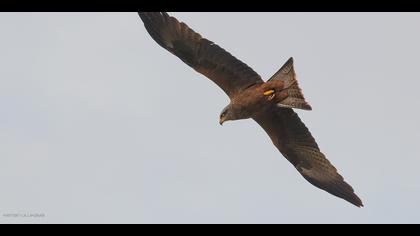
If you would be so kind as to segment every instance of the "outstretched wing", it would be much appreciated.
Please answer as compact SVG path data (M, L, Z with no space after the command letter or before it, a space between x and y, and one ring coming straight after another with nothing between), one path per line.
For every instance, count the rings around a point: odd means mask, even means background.
M321 152L314 138L295 112L289 108L281 108L275 107L270 112L266 112L255 119L258 124L267 132L274 144L285 157L291 162L304 178L312 184L338 197L342 198L359 207L363 206L362 202L354 192L353 188L349 184L345 182L343 178Z
M181 23L176 19L163 12L139 12L139 15L151 37L160 45L178 57L187 64L216 83L231 98L244 89L255 84L263 82L260 76L248 66L214 43L202 37L191 29L185 23Z

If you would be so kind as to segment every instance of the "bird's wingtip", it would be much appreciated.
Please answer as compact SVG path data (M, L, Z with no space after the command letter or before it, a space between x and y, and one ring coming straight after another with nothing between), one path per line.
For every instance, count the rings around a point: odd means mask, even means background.
M358 196L354 194L354 198L349 202L351 203L357 207L360 208L364 208L364 205L362 201Z

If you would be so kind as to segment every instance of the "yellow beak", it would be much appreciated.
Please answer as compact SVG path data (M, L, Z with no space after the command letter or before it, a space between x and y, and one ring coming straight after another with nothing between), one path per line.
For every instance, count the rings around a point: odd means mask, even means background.
M219 124L222 125L223 125L224 121L225 123L225 119L223 116L221 119L220 117Z

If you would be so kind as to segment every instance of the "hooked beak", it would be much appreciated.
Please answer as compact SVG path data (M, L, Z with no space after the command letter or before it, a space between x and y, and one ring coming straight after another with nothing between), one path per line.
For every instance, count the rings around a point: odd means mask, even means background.
M225 118L220 118L219 122L220 126L221 124L222 126L225 121Z

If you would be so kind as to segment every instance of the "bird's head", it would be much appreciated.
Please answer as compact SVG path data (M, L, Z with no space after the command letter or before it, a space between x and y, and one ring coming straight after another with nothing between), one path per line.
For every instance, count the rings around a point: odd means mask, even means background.
M222 125L223 125L224 122L229 120L233 120L233 119L232 115L233 117L232 110L230 104L224 108L220 115L219 120L219 124Z

